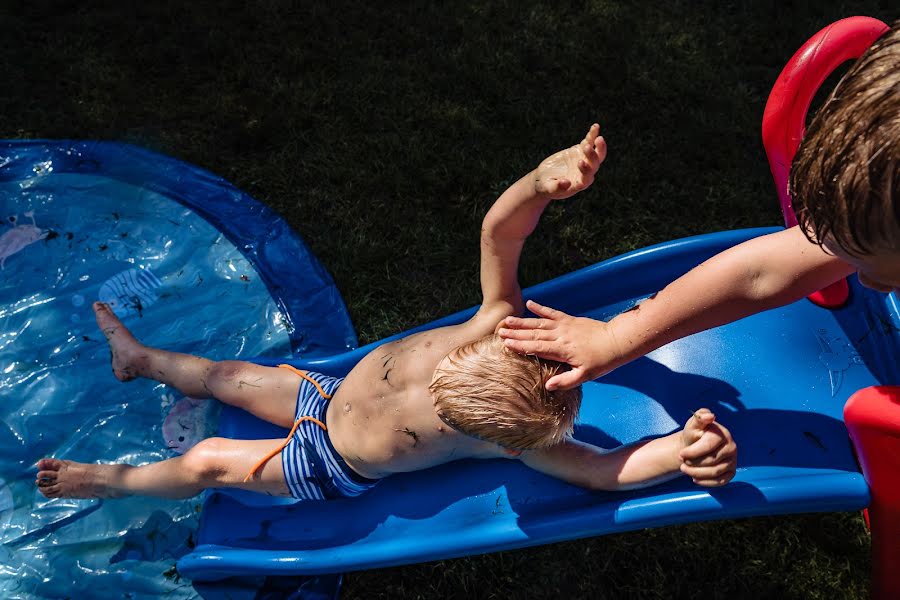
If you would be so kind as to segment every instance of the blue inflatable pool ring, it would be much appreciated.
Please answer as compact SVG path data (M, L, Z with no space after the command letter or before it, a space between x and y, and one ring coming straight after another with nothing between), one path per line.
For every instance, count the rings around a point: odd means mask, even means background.
M130 145L96 142L16 141L0 143L0 366L2 396L0 438L0 597L88 597L99 588L139 590L147 597L196 595L188 583L162 575L193 546L199 503L133 499L110 503L99 500L48 500L35 492L33 463L44 455L87 461L147 463L172 456L216 431L215 403L198 402L146 381L119 387L109 372L108 348L94 321L91 302L103 300L138 334L150 343L220 359L259 356L317 356L356 348L357 340L342 300L327 272L280 217L220 178L194 166Z

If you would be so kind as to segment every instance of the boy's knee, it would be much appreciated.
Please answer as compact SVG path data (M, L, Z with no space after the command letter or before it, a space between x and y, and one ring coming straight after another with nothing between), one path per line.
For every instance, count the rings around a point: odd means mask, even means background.
M198 481L223 481L229 472L228 462L224 459L224 444L228 441L223 438L207 438L199 442L184 454L182 466Z
M211 391L215 391L217 386L224 384L230 384L239 378L244 368L244 363L240 361L226 361L215 362L209 369L206 384Z

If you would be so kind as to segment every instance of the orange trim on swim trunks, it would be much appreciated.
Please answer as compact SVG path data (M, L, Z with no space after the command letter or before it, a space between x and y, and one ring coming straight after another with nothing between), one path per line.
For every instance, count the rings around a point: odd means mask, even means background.
M254 465L242 482L248 482L256 473L262 467L272 458L288 445L296 430L301 423L305 421L311 421L327 432L327 428L324 423L313 417L309 416L303 416L295 421L293 426L289 434L279 447L275 449Z
M280 364L276 367L287 369L306 380L313 384L322 397L329 400L332 396L324 391L320 384L311 377L304 372L290 365L286 364Z
M304 421L311 421L320 427L325 431L327 431L326 425L314 417L308 416L303 416L295 421L290 432L281 445L255 464L242 482L246 482L250 480L260 468L261 468L272 458L288 445L298 426ZM280 364L276 367L289 370L297 375L313 384L321 396L326 399L330 399L331 395L326 393L318 382L304 372L288 364Z

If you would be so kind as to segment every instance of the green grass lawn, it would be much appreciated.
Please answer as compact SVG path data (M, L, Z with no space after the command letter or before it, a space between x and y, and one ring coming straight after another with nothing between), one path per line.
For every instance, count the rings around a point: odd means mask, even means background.
M615 2L292 2L272 0L252 2L116 4L92 8L80 2L1 4L0 13L2 93L0 97L0 138L100 138L131 142L206 167L280 212L330 271L343 294L362 344L478 303L478 234L482 216L499 193L549 153L578 141L592 122L599 121L610 150L594 188L570 201L552 206L524 251L520 278L525 287L641 246L715 230L778 224L781 220L759 133L766 96L782 66L806 39L833 20L861 13L890 21L900 15L893 2L756 3L731 1ZM863 598L868 580L868 537L859 514L828 514L680 526L423 565L349 574L343 598Z

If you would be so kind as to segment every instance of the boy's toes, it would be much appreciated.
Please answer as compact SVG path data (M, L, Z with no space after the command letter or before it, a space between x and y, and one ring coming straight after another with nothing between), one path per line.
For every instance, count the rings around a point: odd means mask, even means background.
M39 460L36 466L41 471L59 471L63 464L61 460L53 458L44 458Z
M36 483L38 487L46 487L55 484L57 481L57 476L56 472L41 471L37 474L36 479Z
M114 316L113 311L107 303L97 301L91 304L96 316L100 318L109 318L110 315Z
M54 485L42 487L38 487L41 494L48 498L53 498L60 497L61 493L61 489L58 484L54 484Z

